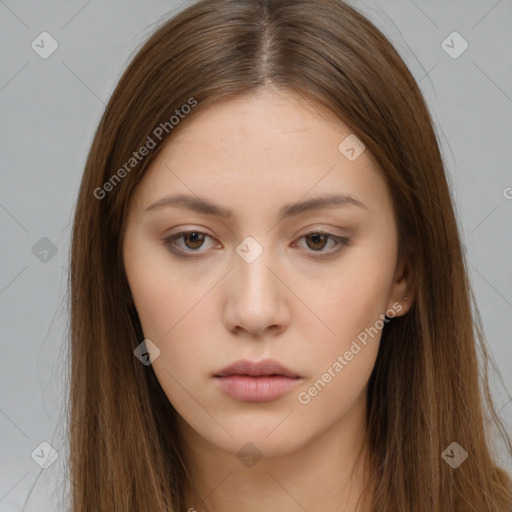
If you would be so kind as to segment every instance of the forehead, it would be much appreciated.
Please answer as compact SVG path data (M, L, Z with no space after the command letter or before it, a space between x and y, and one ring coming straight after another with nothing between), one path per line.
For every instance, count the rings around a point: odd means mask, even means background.
M253 206L263 208L270 203L279 208L282 204L334 193L349 195L368 205L372 210L385 207L388 200L386 185L371 155L365 149L352 161L342 151L347 140L353 145L353 135L349 127L320 105L307 101L292 92L265 91L216 103L198 112L173 135L151 165L139 186L136 202L144 209L167 194L185 193L203 197L214 197L216 203L229 203L231 210Z

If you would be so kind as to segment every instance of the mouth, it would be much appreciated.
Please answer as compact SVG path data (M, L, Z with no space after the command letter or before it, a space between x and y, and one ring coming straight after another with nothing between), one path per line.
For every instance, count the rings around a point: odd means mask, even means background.
M288 369L276 361L270 360L264 360L259 362L255 362L244 360L236 362L213 375L215 382L222 391L233 398L241 401L250 402L264 402L277 399L296 386L304 379L295 372Z
M287 368L276 360L267 359L257 362L246 360L240 360L233 363L214 374L214 377L226 377L234 375L255 377L272 376L279 376L293 378L300 378L299 374Z

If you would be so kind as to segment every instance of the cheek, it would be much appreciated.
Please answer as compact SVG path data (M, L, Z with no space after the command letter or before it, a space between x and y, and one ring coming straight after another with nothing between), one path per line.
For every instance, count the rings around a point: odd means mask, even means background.
M167 335L193 305L193 298L199 293L197 280L185 278L172 262L170 256L158 240L147 240L134 229L132 233L127 234L123 247L125 269L128 282L144 334L148 338L157 340L164 339Z
M210 333L205 326L215 324L207 300L199 300L207 293L209 286L195 286L176 271L171 272L158 265L150 265L146 260L144 265L133 265L127 272L136 308L145 338L150 339L159 349L159 355L151 364L161 386L171 403L179 410L181 415L189 415L195 409L190 410L190 395L197 386L199 379L207 379L207 369L205 363L214 359L212 351L215 346L214 340L209 338ZM202 411L195 411L196 415Z
M329 278L322 281L321 286L315 287L315 292L311 294L311 283L305 283L304 294L309 285L308 306L317 313L324 323L330 330L331 334L330 338L346 342L355 337L364 329L373 325L386 312L392 280L392 265L373 257L360 257L356 254L345 260L343 268L337 269ZM329 332L326 327L325 333Z
M387 297L388 281L375 267L371 272L367 264L363 266L367 274L348 272L339 274L336 280L330 281L321 301L316 302L314 306L331 330L324 329L320 326L324 332L320 337L311 330L309 340L316 339L304 348L312 372L304 386L300 390L296 400L304 410L309 424L322 423L317 418L322 416L327 423L341 419L360 397L366 387L377 357L382 330L384 325L383 318ZM365 275L365 279L360 279L360 275Z
M316 374L310 376L310 382L320 380L319 387L325 386L330 391L318 393L324 397L319 402L326 400L349 401L363 389L375 364L387 306L393 275L394 255L392 250L367 246L353 251L322 285L315 293L309 293L310 301L307 305L318 314L324 324L318 323L316 331L311 325L308 339L311 345L303 347Z
M133 244L128 237L125 243L125 270L137 312L145 338L149 339L160 349L160 354L153 364L155 372L161 382L166 382L166 388L174 388L172 375L185 385L194 375L190 368L201 368L200 361L210 361L214 347L213 332L207 328L218 323L218 313L213 310L215 303L211 301L214 290L209 292L218 277L212 276L207 279L199 273L191 275L182 271L170 262L170 256L158 246L141 243Z
M376 360L378 347L378 340L376 339L373 345L358 348L350 361L343 359L346 351L339 351L323 368L317 377L306 383L304 387L299 390L296 399L297 406L304 426L313 430L323 429L344 419L347 423L351 421L349 417L358 418L365 415L365 395L367 384ZM336 359L340 356L341 360Z
M320 390L324 385L330 389L329 393L322 393L325 398L330 396L337 400L351 400L355 392L356 396L365 385L371 373L377 356L383 324L375 304L364 301L358 302L353 300L342 307L333 309L324 319L334 333L328 331L319 338L304 349L310 366L313 370L308 381L308 385L314 385L317 381Z
M173 280L167 274L162 274L157 271L149 271L139 268L127 269L127 275L134 302L145 337L157 340L161 339L165 334L179 320L176 317L178 302L176 295L173 291L175 288Z
M173 278L165 274L160 276L154 275L135 286L133 292L135 304L144 335L155 343L161 351L160 356L154 366L163 365L171 371L180 374L187 368L198 367L198 357L205 358L209 348L215 345L214 340L208 338L214 334L206 328L215 324L214 313L211 309L211 305L206 294L209 288L205 286L197 287L189 285L181 286L184 282L179 278Z

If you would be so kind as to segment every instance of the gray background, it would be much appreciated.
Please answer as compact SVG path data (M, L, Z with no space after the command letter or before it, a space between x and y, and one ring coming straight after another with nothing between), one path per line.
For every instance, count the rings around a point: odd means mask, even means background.
M52 487L65 490L65 440L62 414L64 407L66 328L67 318L66 287L71 216L89 145L107 100L130 57L162 18L191 2L98 0L57 2L0 0L0 33L3 59L0 74L0 113L2 121L2 183L0 201L2 264L0 271L0 306L2 314L2 343L0 401L0 511L18 511L37 478L34 511L64 510L49 494ZM433 114L454 195L472 282L489 344L505 383L493 378L492 383L500 415L512 426L512 384L510 322L512 314L512 64L512 0L442 0L351 1L381 28L399 51L419 83ZM43 440L49 442L59 453L58 461L43 471L30 456ZM59 45L52 55L44 60L30 46L43 30L49 32ZM458 58L451 58L440 44L455 30L470 44ZM57 253L44 255L39 249L55 245ZM461 49L460 42L454 41L454 51Z

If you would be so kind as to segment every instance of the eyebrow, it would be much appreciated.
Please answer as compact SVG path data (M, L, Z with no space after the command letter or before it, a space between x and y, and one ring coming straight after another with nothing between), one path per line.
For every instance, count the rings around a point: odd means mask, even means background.
M187 209L198 213L217 216L222 218L229 219L234 218L234 211L224 207L204 198L183 194L175 194L158 200L146 208L145 211L151 211L166 206L170 206ZM307 211L312 211L327 208L332 208L346 206L353 206L368 210L367 206L357 199L349 195L343 194L330 194L286 205L280 209L279 216L281 218L291 217Z

